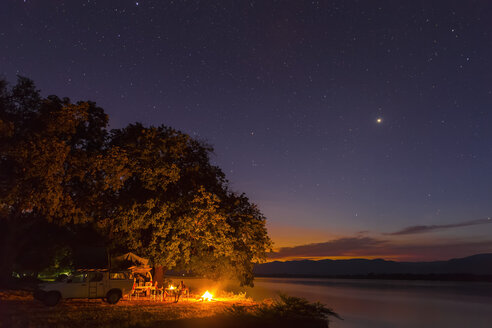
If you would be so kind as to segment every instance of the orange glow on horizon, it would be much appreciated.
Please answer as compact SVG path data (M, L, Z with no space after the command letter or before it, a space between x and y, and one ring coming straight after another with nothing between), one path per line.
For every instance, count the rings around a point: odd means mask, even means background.
M286 247L294 247L305 244L318 243L324 242L327 240L335 239L343 236L344 232L335 233L323 229L284 225L268 226L268 232L274 243L274 250L277 251L281 248Z
M294 261L311 260L315 261L324 260L342 260L361 259L365 259L369 260L380 259L391 261L404 261L409 259L407 258L413 258L413 256L404 255L400 254L396 254L394 255L370 255L372 256L364 255L359 256L355 255L343 255L337 256L315 257L298 257L300 256L294 257L272 258L267 260L267 263L272 262L278 261L279 262Z

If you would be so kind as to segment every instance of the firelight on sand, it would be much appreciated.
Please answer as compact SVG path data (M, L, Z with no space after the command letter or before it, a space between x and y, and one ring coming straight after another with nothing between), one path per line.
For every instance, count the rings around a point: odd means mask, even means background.
M205 301L211 301L213 297L213 295L212 294L208 292L208 290L200 297Z

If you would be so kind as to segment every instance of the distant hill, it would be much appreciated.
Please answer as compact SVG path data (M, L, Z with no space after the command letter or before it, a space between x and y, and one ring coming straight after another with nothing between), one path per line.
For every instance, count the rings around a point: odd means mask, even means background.
M445 261L421 262L402 262L390 261L379 259L372 260L362 259L338 260L320 260L316 261L310 260L291 261L281 262L278 261L257 265L254 270L256 275L299 276L316 276L373 275L399 275L403 274L416 275L454 275L458 274L481 275L492 275L492 254L479 254L473 256Z

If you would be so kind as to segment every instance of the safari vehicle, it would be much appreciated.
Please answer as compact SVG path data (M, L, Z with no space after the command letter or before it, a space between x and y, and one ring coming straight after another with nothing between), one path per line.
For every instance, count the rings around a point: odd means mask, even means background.
M62 299L100 298L111 304L115 304L125 295L131 292L133 287L134 281L131 271L125 271L111 272L107 269L103 270L84 270L78 271L70 275L59 281L43 283L38 286L38 290L34 293L34 297L48 306L55 306Z

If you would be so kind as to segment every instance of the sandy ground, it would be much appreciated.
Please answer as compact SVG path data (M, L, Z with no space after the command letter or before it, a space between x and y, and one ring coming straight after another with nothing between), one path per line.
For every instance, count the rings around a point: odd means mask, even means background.
M0 292L0 327L125 327L175 327L196 326L193 321L199 318L210 318L199 321L208 322L215 316L220 315L228 307L237 304L250 307L256 305L253 301L246 299L241 300L221 299L209 302L200 301L193 297L174 303L170 301L165 302L146 300L133 300L123 299L115 305L111 305L99 300L62 300L56 307L48 307L33 298L30 293L19 291ZM210 326L216 326L211 321Z

